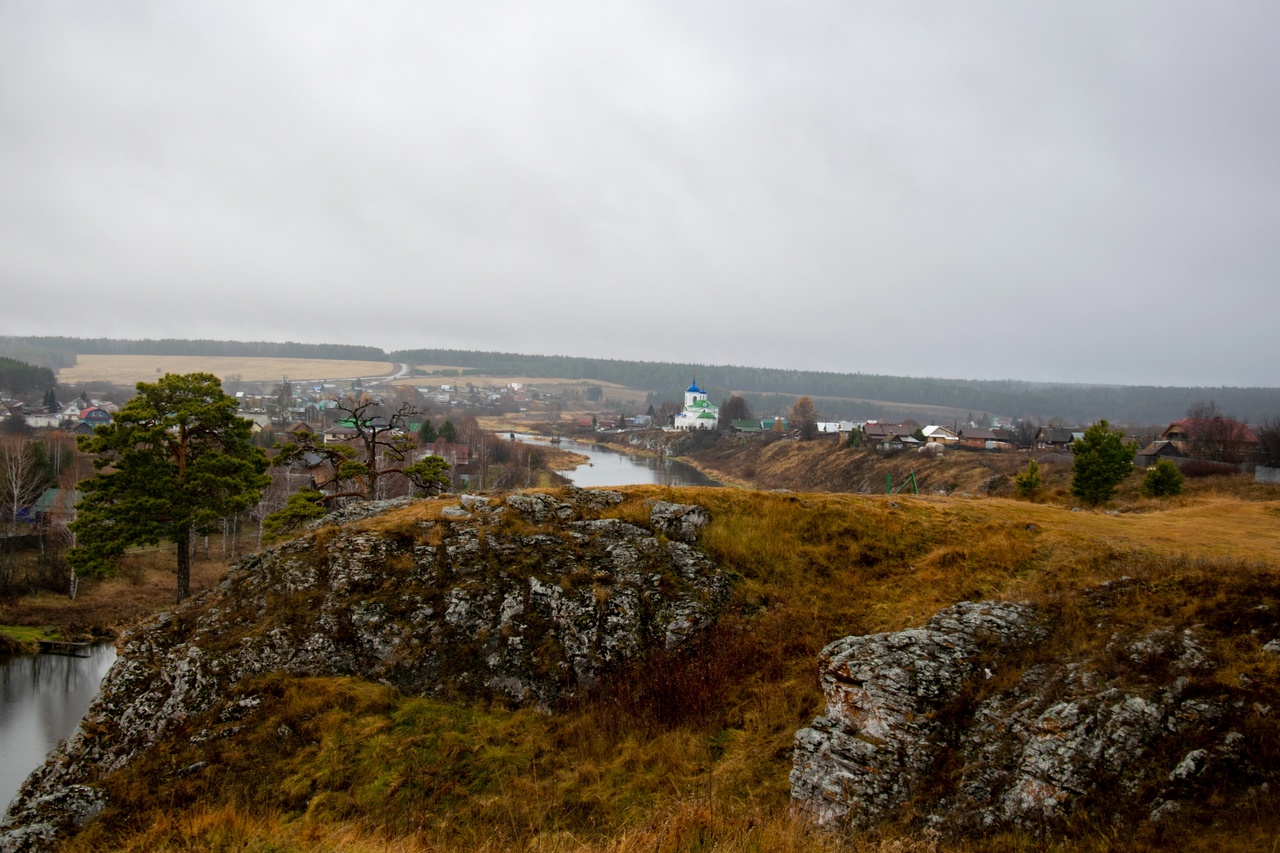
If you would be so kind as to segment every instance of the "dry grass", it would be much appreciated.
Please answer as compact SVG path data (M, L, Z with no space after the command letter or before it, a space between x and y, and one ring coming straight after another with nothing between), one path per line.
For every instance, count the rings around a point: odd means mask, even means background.
M395 371L396 365L386 362L291 358L113 355L82 355L77 355L77 365L57 371L59 384L75 386L98 382L131 386L140 381L153 382L165 373L183 374L197 371L212 373L225 382L229 376L238 375L245 382L278 382L286 374L292 380L344 379L387 375Z
M1018 500L749 493L723 489L672 489L654 486L624 489L628 499L610 513L645 524L651 499L702 503L713 515L700 546L740 580L730 610L702 646L614 673L592 694L552 715L502 707L449 705L349 679L296 679L271 675L242 689L266 698L246 721L193 720L145 760L111 780L115 810L73 842L71 850L298 850L809 851L1061 850L1270 849L1280 823L1267 796L1229 825L1125 835L1098 814L1058 841L1015 834L945 842L926 833L893 830L852 838L821 834L791 814L787 778L793 734L821 709L814 657L824 644L844 635L917 626L940 608L965 598L1036 600L1056 613L1056 644L1035 654L1058 655L1097 646L1099 612L1083 593L1105 580L1134 578L1107 606L1108 631L1142 631L1153 625L1206 625L1221 666L1213 677L1225 688L1245 677L1271 691L1280 669L1246 628L1280 606L1280 501L1248 501L1212 493L1116 516ZM437 517L445 502L430 500L365 522L386 534L426 536L417 522ZM193 745L192 733L217 726L246 726L234 736ZM173 770L208 761L198 773L175 776ZM520 532L516 519L497 529Z
M0 599L0 625L48 627L61 636L69 638L113 637L129 626L174 606L176 598L175 555L171 547L133 550L123 558L119 576L110 579L82 581L77 598L73 600L64 594L44 591ZM191 591L194 596L215 585L226 572L227 566L198 550L194 556L191 574Z

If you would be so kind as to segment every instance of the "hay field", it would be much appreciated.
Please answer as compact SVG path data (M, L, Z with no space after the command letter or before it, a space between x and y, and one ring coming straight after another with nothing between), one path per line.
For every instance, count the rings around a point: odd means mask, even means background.
M120 385L133 385L140 381L154 381L166 373L210 372L224 381L236 374L245 382L279 382L282 376L288 376L290 380L347 379L388 375L395 371L396 365L389 362L288 358L113 355L79 355L75 366L57 371L59 384L75 386L93 382L105 382Z
M457 376L438 375L426 376L417 375L398 380L397 384L436 388L443 384L465 387L468 382L478 387L495 387L506 386L512 383L535 387L542 392L555 394L576 388L584 394L588 385L600 385L606 400L637 407L645 400L647 392L643 389L631 388L615 383L592 379L571 379L548 377L504 375L465 374ZM461 371L466 368L452 368L442 365L417 366L417 370L426 371L453 369ZM599 404L588 402L583 399L582 406L588 410L600 408Z

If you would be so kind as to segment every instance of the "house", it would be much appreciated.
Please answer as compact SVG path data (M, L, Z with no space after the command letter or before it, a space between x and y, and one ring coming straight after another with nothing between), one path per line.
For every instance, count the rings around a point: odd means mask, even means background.
M960 431L959 437L960 445L967 448L976 449L995 449L1004 444L992 429L981 427L966 427Z
M62 423L62 419L59 413L35 413L26 415L25 419L27 426L33 429L55 429L60 427Z
M955 432L945 426L935 425L929 425L922 428L922 432L926 443L930 445L939 445L944 446L957 444L960 440L960 436Z
M79 490L53 488L49 488L40 496L32 507L37 521L43 525L59 525L64 526L75 518L75 507L80 501L82 494Z
M1158 436L1158 440L1172 442L1183 456L1225 462L1242 462L1258 448L1258 438L1250 427L1232 419L1223 417L1205 418L1193 418L1189 417L1173 422Z
M887 423L875 421L869 421L862 426L862 433L864 444L870 447L877 447L891 436L913 435L919 427L913 423Z
M1147 467L1162 459L1168 459L1177 463L1187 460L1175 443L1169 440L1161 440L1157 439L1138 451L1134 460L1134 464L1139 467Z
M329 444L344 443L352 440L359 435L358 431L352 428L340 425L334 425L323 431L322 435L324 444Z
M911 434L905 434L901 435L890 433L881 440L876 446L876 450L887 451L898 451L910 449L917 449L923 446L922 442Z
M89 406L84 399L77 398L71 402L62 406L58 411L56 415L58 421L58 425L68 430L72 429L80 423L80 412Z
M707 393L696 385L696 376L694 380L686 391L684 409L675 415L673 421L674 428L678 430L693 430L716 429L719 419L719 408L709 402Z
M1059 450L1066 450L1072 442L1083 437L1084 431L1077 427L1049 426L1041 426L1037 432L1035 444L1038 449Z

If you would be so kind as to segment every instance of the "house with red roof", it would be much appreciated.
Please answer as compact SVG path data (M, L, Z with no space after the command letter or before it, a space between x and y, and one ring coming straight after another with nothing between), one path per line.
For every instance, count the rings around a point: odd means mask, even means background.
M1159 436L1158 440L1171 442L1182 456L1213 461L1236 463L1246 461L1259 447L1258 437L1248 425L1226 417L1197 418L1187 417L1171 423Z

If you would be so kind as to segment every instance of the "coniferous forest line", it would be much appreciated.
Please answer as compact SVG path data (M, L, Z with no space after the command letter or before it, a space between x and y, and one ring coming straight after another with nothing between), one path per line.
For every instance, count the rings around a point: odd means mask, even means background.
M471 376L522 376L607 382L647 392L650 400L677 399L693 377L716 401L732 393L743 394L762 410L771 410L802 394L814 398L824 419L894 417L925 407L946 407L958 413L986 414L1083 424L1105 418L1116 423L1161 423L1182 417L1190 405L1203 400L1215 400L1220 410L1251 423L1280 414L1280 388L1103 385L899 376L662 361L646 361L428 348L390 351L358 345L165 339L132 340L99 338L0 336L0 356L55 370L74 365L78 354L155 355L302 358L390 361L454 367Z

